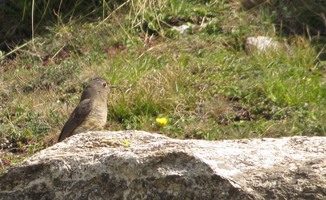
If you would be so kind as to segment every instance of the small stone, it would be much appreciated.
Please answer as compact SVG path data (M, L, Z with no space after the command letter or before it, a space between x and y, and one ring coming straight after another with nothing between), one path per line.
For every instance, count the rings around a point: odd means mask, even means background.
M263 36L260 36L256 37L248 37L245 42L245 51L249 54L257 53L259 54L266 53L270 51L276 51L280 49L280 43L272 38Z
M180 26L174 26L173 25L172 30L174 30L180 33L180 34L184 34L192 27L189 25L184 24Z

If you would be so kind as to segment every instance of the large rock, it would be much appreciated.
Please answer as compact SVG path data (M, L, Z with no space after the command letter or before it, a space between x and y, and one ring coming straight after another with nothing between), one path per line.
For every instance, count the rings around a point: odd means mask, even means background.
M0 177L0 199L152 199L293 199L326 199L326 137L297 137L274 139L252 139L219 141L183 140L171 139L161 135L138 131L122 131L120 132L92 132L76 135L36 154L21 164L17 165L10 169Z

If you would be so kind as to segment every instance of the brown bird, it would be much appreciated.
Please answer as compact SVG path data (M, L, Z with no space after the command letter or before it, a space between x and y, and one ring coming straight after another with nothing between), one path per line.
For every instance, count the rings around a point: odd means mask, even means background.
M62 141L66 138L71 136L75 134L81 133L93 130L102 130L107 120L107 101L109 89L108 83L105 79L100 77L95 77L97 78L92 79L89 83L84 89L79 103L72 113L62 129L62 130L58 139L58 143Z

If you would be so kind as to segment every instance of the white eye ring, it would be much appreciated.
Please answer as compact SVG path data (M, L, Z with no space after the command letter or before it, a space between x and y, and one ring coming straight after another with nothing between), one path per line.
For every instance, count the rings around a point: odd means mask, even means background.
M105 82L104 82L101 84L105 87L107 87L107 83Z

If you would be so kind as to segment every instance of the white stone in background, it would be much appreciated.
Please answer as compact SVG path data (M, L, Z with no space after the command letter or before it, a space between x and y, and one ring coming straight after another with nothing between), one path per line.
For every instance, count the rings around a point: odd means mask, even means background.
M15 166L0 176L0 200L19 199L148 199L152 200L161 199L266 199L325 199L326 187L326 137L299 137L232 140L219 141L185 140L172 139L158 134L153 134L141 131L120 131L116 132L92 132L75 135L51 147L39 152L22 163Z
M172 30L174 30L180 33L181 34L185 34L191 27L192 29L192 26L187 24L184 24L180 26L174 26L173 25Z
M259 36L255 37L248 37L245 42L245 51L249 54L251 54L257 52L258 54L265 53L271 51L275 51L279 50L281 46L279 42L272 38L264 36Z

